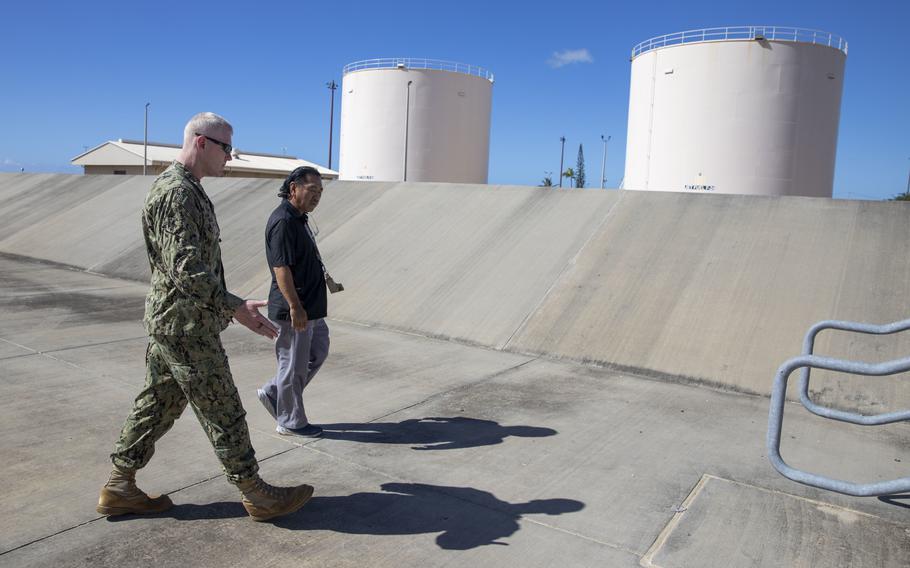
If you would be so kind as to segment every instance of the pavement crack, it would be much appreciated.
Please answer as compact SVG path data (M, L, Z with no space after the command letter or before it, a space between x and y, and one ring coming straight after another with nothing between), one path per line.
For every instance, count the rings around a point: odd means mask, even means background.
M5 551L0 552L0 556L2 556L32 545L54 537L90 524L105 518L104 516L100 516L69 527L65 528L51 534L38 538Z
M98 516L88 520L41 537L22 544L8 550L0 552L0 556L10 553L54 537L67 532L89 525L107 518L106 516ZM222 473L196 481L168 492L167 495L172 495L192 488L224 477L224 473ZM259 459L258 462L260 463L297 449L302 446L295 445L295 446Z
M101 346L144 339L147 339L147 335L123 338L106 341L70 346L46 350L38 350L1 338L0 341L6 342L21 348L33 352L27 355L46 355L52 353L58 353L66 351L81 349L90 347ZM19 355L13 357L20 357L26 355Z
M38 350L1 338L0 341L13 345L31 352L32 353L7 358L3 360L19 357L32 356L40 356L62 364L79 370L91 375L114 380L122 385L134 388L135 385L118 377L109 375L102 372L95 371L50 354L59 352L128 341L134 341L138 339L144 339L146 336L138 337L125 338L103 342L68 347L47 351Z
M32 352L32 354L40 354L41 352L37 350L33 349L21 344L2 338L0 338L0 341L14 346L18 348L26 350Z

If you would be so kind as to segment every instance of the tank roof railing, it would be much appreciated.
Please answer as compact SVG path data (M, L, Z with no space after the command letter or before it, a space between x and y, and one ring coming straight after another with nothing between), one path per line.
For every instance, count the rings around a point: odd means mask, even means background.
M652 38L636 45L632 50L631 59L650 51L661 48L684 44L719 41L752 40L758 40L787 41L822 45L835 48L847 53L847 42L841 37L833 33L811 29L775 26L736 26L732 27L707 28L673 33Z
M421 58L379 58L354 62L347 65L343 68L343 75L356 71L376 69L424 69L448 71L481 77L493 82L493 73L482 67L449 61Z

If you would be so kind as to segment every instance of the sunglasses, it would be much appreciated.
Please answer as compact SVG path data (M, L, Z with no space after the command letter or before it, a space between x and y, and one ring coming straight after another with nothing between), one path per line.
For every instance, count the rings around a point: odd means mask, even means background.
M232 145L225 143L205 135L199 133L195 133L196 136L202 136L206 139L216 144L221 147L224 152L228 155L232 155L231 154L233 148Z

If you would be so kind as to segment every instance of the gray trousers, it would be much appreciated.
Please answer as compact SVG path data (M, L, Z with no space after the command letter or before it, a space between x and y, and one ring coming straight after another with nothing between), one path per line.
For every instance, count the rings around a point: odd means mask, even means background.
M277 371L275 376L262 387L275 404L278 425L285 428L293 429L305 427L309 424L304 408L303 391L320 369L328 354L329 348L329 329L323 318L309 321L305 330L300 332L294 330L290 321L280 321L274 322L279 328L279 335L275 343L277 362Z

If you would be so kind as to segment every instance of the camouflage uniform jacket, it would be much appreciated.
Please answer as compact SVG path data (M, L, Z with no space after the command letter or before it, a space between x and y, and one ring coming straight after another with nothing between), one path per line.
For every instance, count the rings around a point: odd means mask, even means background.
M151 287L146 299L144 323L149 334L190 336L215 335L227 327L236 308L243 303L242 299L229 293L226 288L220 248L220 231L212 204L198 180L180 162L175 162L154 181L146 199L142 214L143 231L151 272Z

